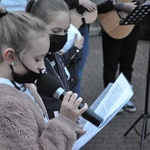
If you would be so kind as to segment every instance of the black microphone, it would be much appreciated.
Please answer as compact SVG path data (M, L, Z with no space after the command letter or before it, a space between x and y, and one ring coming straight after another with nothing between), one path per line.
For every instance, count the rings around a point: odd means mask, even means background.
M45 73L44 73L42 74L41 74L37 81L36 86L37 86L37 90L41 93L44 94L49 97L53 97L57 99L62 101L64 96L66 92L61 86L60 82L53 76L49 74ZM103 120L99 115L95 113L92 109L88 108L82 115L82 117L89 121L90 122L94 125L98 127L101 123ZM78 107L79 109L83 108L84 104L80 103L79 107Z

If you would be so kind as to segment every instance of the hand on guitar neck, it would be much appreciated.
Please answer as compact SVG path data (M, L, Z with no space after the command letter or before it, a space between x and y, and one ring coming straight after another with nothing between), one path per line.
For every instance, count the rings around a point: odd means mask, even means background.
M128 3L124 3L123 10L124 11L128 13L132 12L135 8L137 6L137 2L126 2Z

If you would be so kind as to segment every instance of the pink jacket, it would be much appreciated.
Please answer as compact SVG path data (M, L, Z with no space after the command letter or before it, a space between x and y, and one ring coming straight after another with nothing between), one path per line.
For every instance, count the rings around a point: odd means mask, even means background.
M31 98L31 97L20 91L16 89L15 88L5 84L0 84L0 149L3 150L70 150L72 147L76 139L76 133L68 126L63 123L56 118L49 121L47 125L45 124L43 115L35 103ZM31 88L32 85L28 85L30 91L32 95L36 100L40 106L46 116L47 116L46 110L40 98L35 89L36 88Z

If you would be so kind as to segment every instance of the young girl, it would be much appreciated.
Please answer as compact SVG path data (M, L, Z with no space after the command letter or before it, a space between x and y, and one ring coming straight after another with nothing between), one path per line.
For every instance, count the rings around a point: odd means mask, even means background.
M40 0L34 1L36 0L32 0L28 3L26 11L31 13L35 16L43 20L46 24L49 32L51 45L50 46L48 55L46 55L45 63L47 70L47 72L54 76L60 83L65 90L66 91L70 90L68 82L66 73L64 69L64 65L58 53L63 47L65 44L67 40L67 33L70 26L70 16L67 4L62 0ZM52 118L56 116L58 111L60 110L61 102L53 98L51 98L45 95L39 91L39 95L40 94L47 109L50 118ZM73 50L75 51L79 48L73 46Z
M84 40L83 35L82 37L79 31L76 27L71 24L70 25L70 26L68 30L68 34L67 41L63 48L59 51L59 53L62 57L62 59L64 63L64 64L67 68L68 72L69 70L69 75L68 79L70 90L73 91L74 87L78 84L78 80L77 67L77 63L82 59L83 55L82 51L81 49L83 48Z
M39 76L41 71L45 70L44 57L47 53L49 48L49 38L47 30L45 27L45 24L38 19L33 17L28 14L21 12L14 12L10 13L0 7L0 66L0 136L0 148L4 150L8 149L19 150L29 150L33 149L48 150L65 150L71 149L73 144L76 139L77 124L75 123L78 118L87 108L86 103L83 108L79 110L78 107L82 99L80 98L77 99L77 94L73 94L72 92L67 92L64 97L60 111L58 117L49 121L46 111L41 99L37 93L34 84L26 84L29 83L33 83Z

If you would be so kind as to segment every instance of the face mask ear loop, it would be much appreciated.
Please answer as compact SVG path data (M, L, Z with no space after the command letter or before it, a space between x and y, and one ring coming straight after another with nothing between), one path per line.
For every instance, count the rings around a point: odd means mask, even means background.
M12 71L13 74L14 70L12 66L14 66L14 62L12 62L10 66L10 67Z
M21 88L16 85L15 81L10 80L12 84L13 84L15 88L19 90L24 92L26 89L25 85L23 84L22 83L23 90L21 90ZM14 66L14 62L13 61L11 65L10 66L10 67L12 71L13 74L14 70L12 66Z

